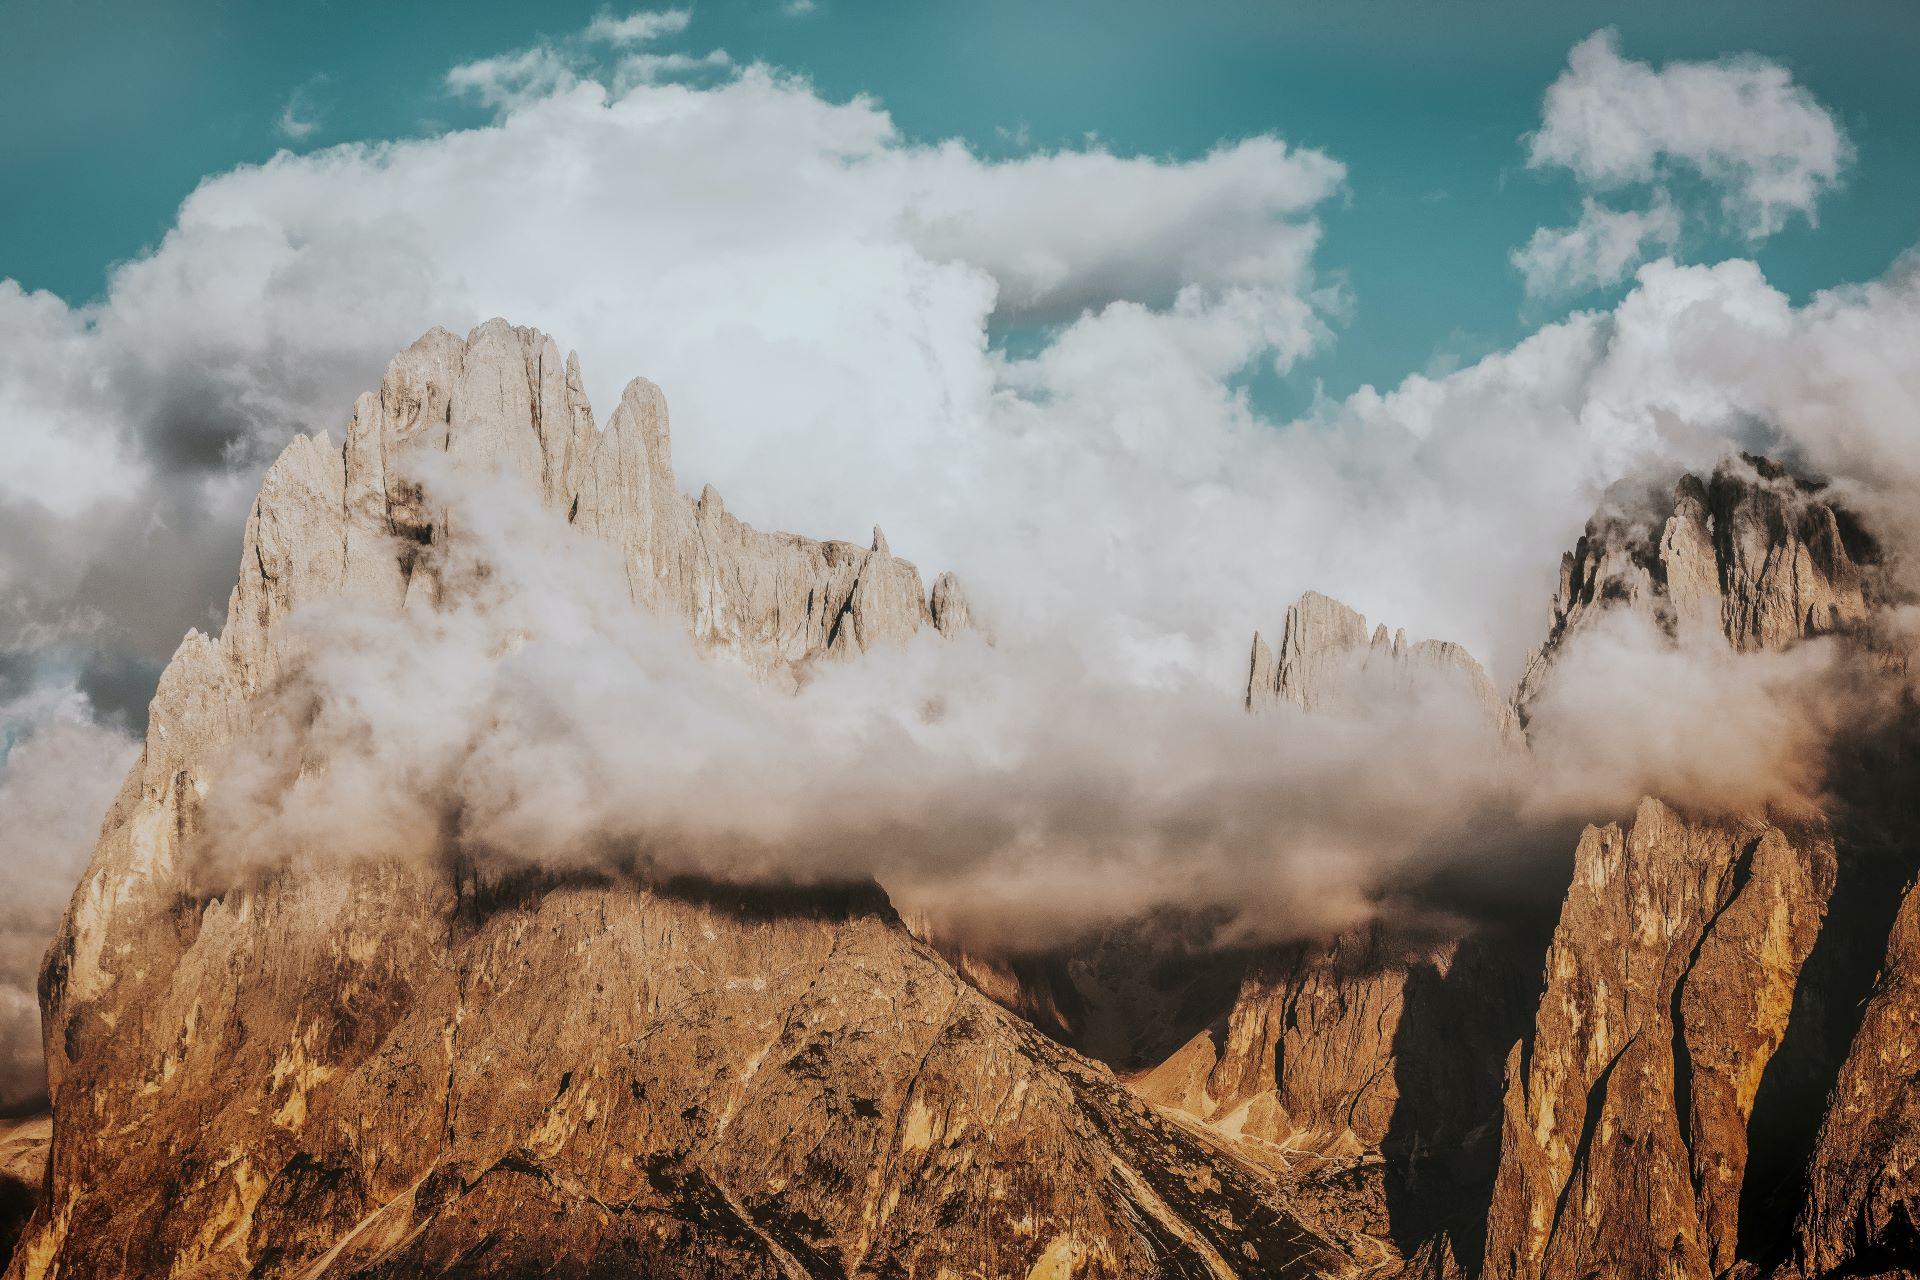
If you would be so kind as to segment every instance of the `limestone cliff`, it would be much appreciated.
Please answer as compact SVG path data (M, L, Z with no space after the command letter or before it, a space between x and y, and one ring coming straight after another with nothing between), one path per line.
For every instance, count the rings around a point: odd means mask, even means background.
M1500 1166L1488 1216L1484 1275L1493 1279L1614 1274L1705 1278L1766 1261L1762 1202L1746 1184L1756 1104L1792 1021L1800 1028L1838 995L1800 987L1849 859L1825 810L1690 816L1648 797L1629 823L1589 827L1578 844L1572 880L1547 959L1535 1028L1509 1058ZM1528 665L1517 701L1524 712L1545 689L1568 639L1613 609L1638 611L1679 646L1728 646L1741 651L1784 648L1807 637L1862 628L1875 591L1872 544L1818 489L1762 458L1744 457L1720 467L1708 481L1683 476L1665 504L1611 504L1594 517L1576 548L1565 557L1547 638ZM1787 1141L1773 1162L1793 1158Z
M1795 1228L1795 1266L1802 1275L1920 1275L1920 884L1906 891L1887 945L1884 962L1834 1089L1820 1130L1808 1175L1806 1199Z
M633 601L682 619L699 646L776 684L805 681L811 665L968 622L967 606L950 578L932 593L876 530L869 547L757 531L728 515L711 489L692 502L674 486L663 397L636 380L602 432L595 428L575 364L542 335L493 321L463 339L435 330L395 360L378 392L360 398L341 449L323 437L295 439L267 476L247 524L239 579L219 638L189 634L159 683L145 751L113 807L42 975L54 1124L47 1186L8 1277L153 1276L982 1276L1323 1275L1346 1269L1348 1249L1301 1217L1269 1174L1159 1116L1110 1077L983 998L905 929L872 886L760 889L649 879L616 869L482 874L456 847L408 860L305 858L299 849L262 850L254 873L209 886L192 859L222 754L311 656L295 616L319 600L429 609L445 603L439 552L466 535L420 478L439 466L532 486L548 507L618 550Z

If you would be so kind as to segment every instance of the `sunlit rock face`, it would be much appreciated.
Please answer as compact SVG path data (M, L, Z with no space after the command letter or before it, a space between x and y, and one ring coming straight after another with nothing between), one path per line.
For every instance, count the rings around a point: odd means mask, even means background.
M1831 1097L1808 1172L1806 1196L1794 1232L1794 1263L1804 1275L1847 1274L1911 1274L1920 1264L1920 885L1906 891L1887 944L1882 966Z
M575 364L542 335L494 321L463 338L435 330L396 359L379 391L360 398L343 443L297 438L268 474L247 524L239 578L220 637L189 634L159 683L145 751L114 804L43 973L44 1012L55 1121L47 1190L10 1265L9 1277L418 1275L983 1276L1322 1275L1346 1270L1349 1247L1298 1214L1274 1178L1211 1147L978 992L906 930L873 886L776 889L651 879L613 864L564 872L483 870L454 850L397 861L260 849L258 866L209 888L194 860L224 749L284 707L269 696L316 658L295 617L313 603L344 599L371 610L453 606L439 553L467 535L418 477L437 466L514 482L617 553L632 601L683 622L697 647L777 687L930 627L948 635L969 626L970 608L950 576L928 591L877 530L867 546L759 532L727 513L712 490L691 501L674 486L664 399L648 382L632 383L603 431L595 428Z
M1490 1211L1486 1256L1489 1276L1624 1274L1713 1276L1736 1261L1739 1197L1747 1153L1747 1126L1763 1072L1785 1033L1798 976L1818 933L1835 880L1835 850L1823 822L1690 821L1656 799L1647 799L1629 824L1587 829L1576 852L1574 878L1547 958L1542 998L1532 1037L1509 1060L1500 1168Z

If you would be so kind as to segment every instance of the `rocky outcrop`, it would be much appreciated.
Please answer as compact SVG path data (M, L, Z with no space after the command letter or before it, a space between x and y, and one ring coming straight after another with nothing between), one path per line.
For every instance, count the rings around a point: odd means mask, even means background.
M1458 696L1501 735L1512 736L1518 725L1513 707L1499 694L1481 666L1463 647L1450 641L1425 640L1409 643L1403 630L1389 635L1383 623L1368 634L1365 617L1338 601L1311 590L1288 608L1277 655L1257 632L1254 636L1245 697L1247 709L1257 711L1285 701L1311 712L1350 708L1363 703L1370 689L1380 689L1402 698L1412 691L1440 691Z
M1837 1081L1819 1133L1807 1179L1806 1200L1795 1229L1795 1263L1801 1275L1912 1275L1920 1272L1920 886L1908 888L1889 938L1885 961Z
M1245 977L1221 1032L1202 1031L1163 1064L1135 1080L1136 1090L1157 1102L1182 1109L1236 1137L1281 1149L1351 1157L1378 1146L1386 1136L1397 1099L1395 1044L1410 975L1421 967L1443 974L1452 957L1452 946L1404 953L1377 927L1366 927L1323 944L1301 945L1263 960Z
M930 598L877 530L868 547L756 531L728 514L711 489L692 502L673 486L664 401L650 383L633 382L604 432L595 432L576 366L541 335L493 321L462 340L436 330L395 360L379 392L360 399L343 447L297 438L269 473L247 524L241 573L219 638L189 634L159 683L145 751L115 803L42 975L54 1131L48 1188L7 1275L253 1275L1097 1276L1334 1274L1349 1251L1294 1210L1271 1175L1160 1116L1100 1069L986 1000L903 927L873 887L763 890L647 879L619 871L481 871L456 846L399 862L263 850L257 869L211 886L196 875L194 849L223 752L310 657L297 617L308 604L342 597L372 609L450 605L439 552L465 535L447 483L520 483L618 553L633 600L682 620L701 648L777 684L806 680L811 665L967 624L968 607L950 578Z
M1143 1096L1207 1125L1254 1158L1304 1174L1317 1190L1320 1213L1391 1245L1384 1257L1421 1254L1429 1268L1460 1253L1475 1257L1497 1136L1501 1055L1529 1006L1532 988L1524 977L1524 941L1490 929L1443 941L1416 941L1375 923L1332 939L1268 952L1247 963L1237 996L1222 1020L1200 1032L1162 1063L1131 1081Z
M1744 455L1717 468L1706 482L1684 475L1664 502L1616 494L1590 521L1575 548L1564 555L1547 636L1526 667L1516 701L1524 714L1543 690L1556 658L1571 636L1609 610L1628 609L1642 613L1683 644L1719 636L1739 651L1778 649L1805 637L1845 630L1864 622L1873 588L1871 542L1844 510L1823 499L1823 488L1793 476L1766 458Z
M1834 846L1821 821L1691 820L1657 800L1647 799L1628 826L1590 827L1579 842L1571 887L1546 962L1545 987L1531 1040L1514 1048L1508 1067L1501 1161L1489 1217L1485 1275L1497 1278L1602 1274L1711 1277L1735 1263L1747 1124L1762 1074L1784 1034L1798 976L1820 926L1835 874Z

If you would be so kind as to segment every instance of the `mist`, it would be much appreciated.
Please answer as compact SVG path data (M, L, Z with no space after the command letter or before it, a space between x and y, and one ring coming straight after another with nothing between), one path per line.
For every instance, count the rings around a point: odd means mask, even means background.
M1646 793L1710 813L1809 805L1819 797L1822 753L1849 666L1839 645L1819 641L1783 654L1737 655L1723 645L1684 649L1626 615L1576 634L1534 716L1531 751L1502 734L1461 686L1434 671L1403 682L1354 678L1338 709L1308 713L1286 704L1252 715L1213 678L1147 683L1102 668L1071 626L918 636L906 646L813 666L796 694L772 689L699 651L681 623L633 606L614 551L568 525L519 482L437 467L421 479L459 534L434 549L442 604L386 612L339 600L312 605L291 619L301 666L256 712L256 730L236 742L209 795L196 873L206 893L281 859L463 857L488 870L585 868L782 883L877 879L902 909L977 947L1036 950L1169 904L1207 913L1235 945L1324 935L1382 914L1408 926L1454 927L1455 906L1408 889L1439 868L1477 860L1522 877L1561 853L1567 824L1623 816Z

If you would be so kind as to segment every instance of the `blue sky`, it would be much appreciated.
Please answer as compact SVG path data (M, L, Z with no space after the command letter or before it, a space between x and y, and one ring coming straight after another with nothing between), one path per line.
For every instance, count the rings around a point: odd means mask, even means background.
M1570 220L1578 190L1567 174L1527 170L1521 137L1538 125L1541 96L1576 42L1603 25L1618 28L1626 57L1657 63L1750 51L1779 62L1841 120L1858 153L1812 229L1802 219L1758 246L1695 228L1680 248L1692 260L1749 255L1789 296L1877 275L1920 236L1920 84L1910 65L1920 41L1920 5L1740 3L1589 5L1378 3L1359 4L865 4L828 0L797 16L772 0L696 4L693 23L662 48L713 49L802 73L830 100L872 94L911 139L963 138L987 156L1099 141L1118 152L1192 158L1223 142L1265 132L1326 151L1350 167L1346 197L1324 210L1320 272L1347 282L1352 308L1331 347L1296 368L1286 387L1261 374L1260 395L1280 412L1305 405L1317 383L1333 396L1503 347L1568 305L1604 305L1626 287L1531 305L1506 255L1537 226ZM584 27L598 3L309 3L8 3L0 52L0 274L80 303L101 293L108 269L156 242L201 177L269 157L277 149L428 134L483 122L485 111L447 96L440 79L449 66ZM291 144L275 124L294 96L318 127Z

